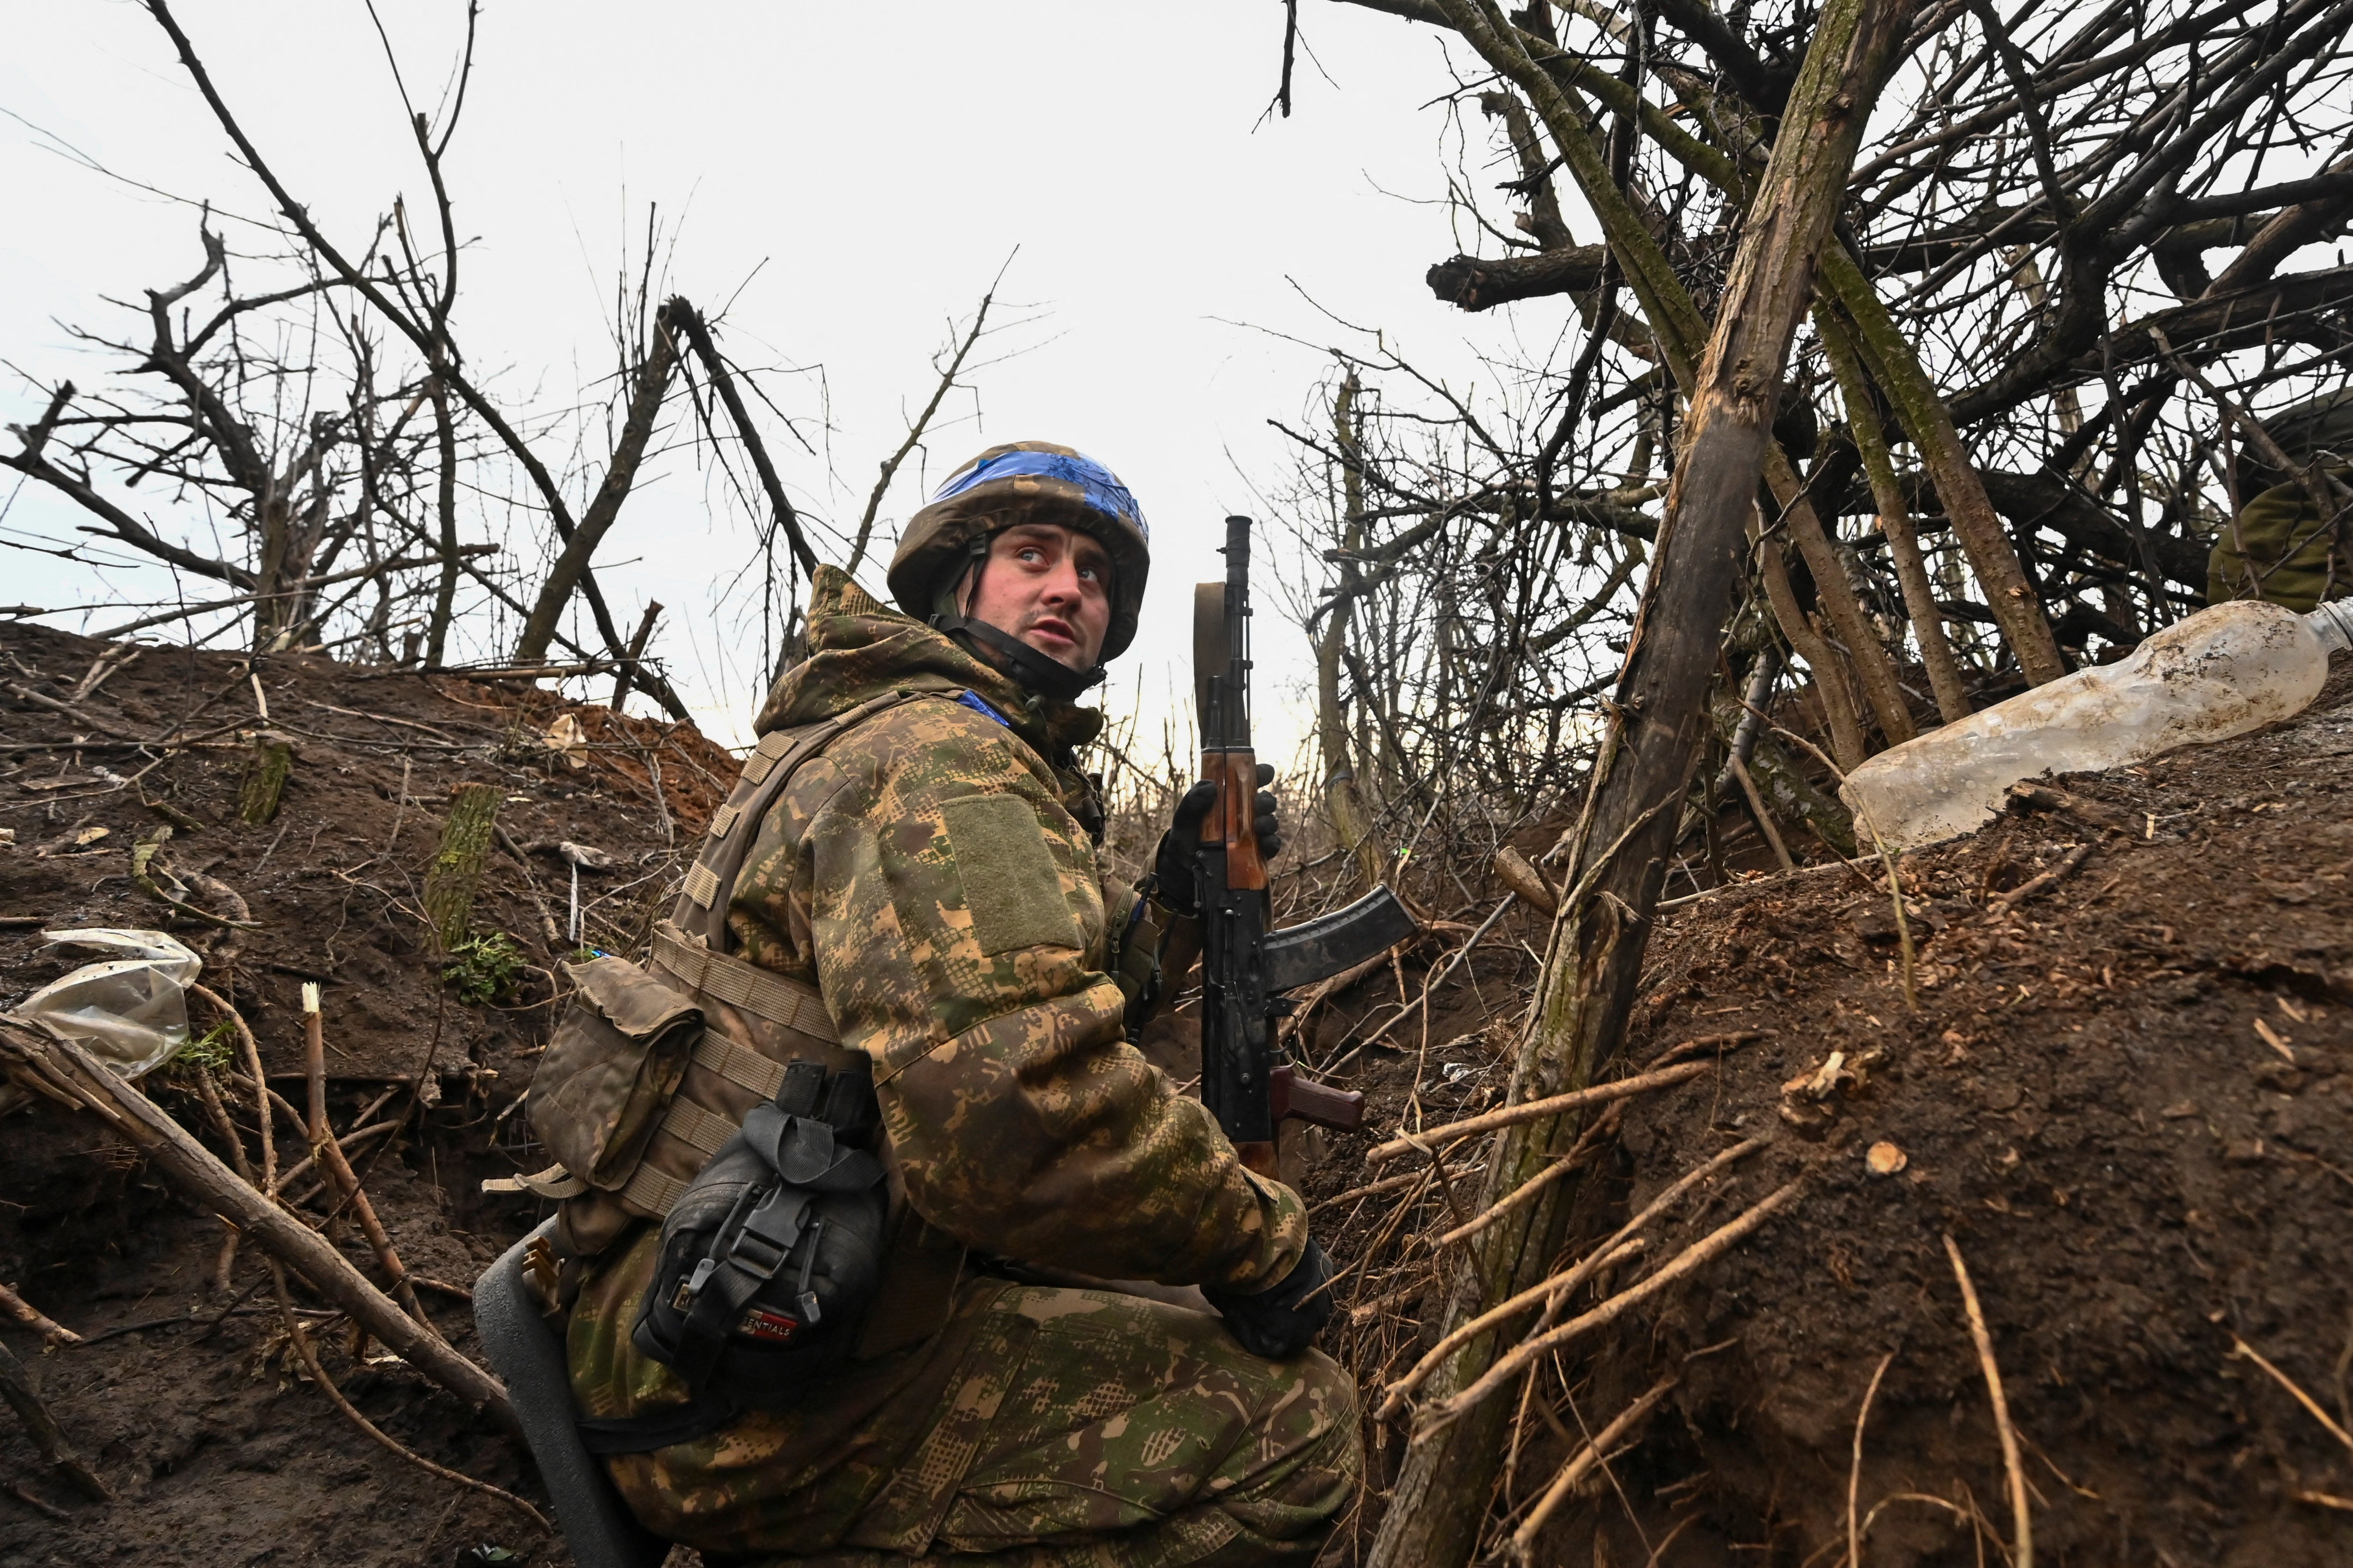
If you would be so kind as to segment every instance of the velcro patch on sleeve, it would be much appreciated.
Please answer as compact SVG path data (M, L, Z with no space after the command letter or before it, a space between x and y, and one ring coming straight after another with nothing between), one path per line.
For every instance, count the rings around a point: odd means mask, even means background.
M954 798L940 806L972 921L975 938L984 956L1042 946L1079 947L1080 932L1062 889L1060 877L1034 806L1018 795L999 794Z

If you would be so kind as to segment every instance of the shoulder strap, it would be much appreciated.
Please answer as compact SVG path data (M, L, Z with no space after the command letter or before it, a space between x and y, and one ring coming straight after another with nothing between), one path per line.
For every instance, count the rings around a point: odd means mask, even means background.
M671 920L683 932L701 937L711 952L722 952L725 940L725 905L761 823L797 769L845 732L892 709L928 696L957 700L965 689L910 686L898 688L818 723L765 733L745 763L734 790L712 818L704 845L686 877Z

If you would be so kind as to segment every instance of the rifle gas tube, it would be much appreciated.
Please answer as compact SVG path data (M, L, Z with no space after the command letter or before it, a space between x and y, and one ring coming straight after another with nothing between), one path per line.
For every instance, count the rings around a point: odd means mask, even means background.
M1271 1173L1277 1122L1288 1117L1349 1131L1362 1122L1362 1097L1294 1078L1291 1068L1274 1061L1272 1018L1286 1010L1280 993L1334 975L1384 952L1415 930L1417 922L1390 889L1381 886L1345 909L1298 926L1270 933L1267 877L1253 825L1258 768L1250 736L1248 581L1250 519L1226 519L1225 580L1198 584L1195 600L1194 654L1201 744L1200 777L1219 785L1218 799L1201 830L1198 871L1203 926L1202 1098L1249 1165Z

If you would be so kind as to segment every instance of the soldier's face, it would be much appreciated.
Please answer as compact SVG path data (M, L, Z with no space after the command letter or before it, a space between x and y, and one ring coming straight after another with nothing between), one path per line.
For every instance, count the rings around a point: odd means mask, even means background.
M997 628L1069 668L1086 670L1096 663L1111 620L1111 568L1108 554L1090 535L1055 525L1033 524L1012 527L996 536L965 613Z

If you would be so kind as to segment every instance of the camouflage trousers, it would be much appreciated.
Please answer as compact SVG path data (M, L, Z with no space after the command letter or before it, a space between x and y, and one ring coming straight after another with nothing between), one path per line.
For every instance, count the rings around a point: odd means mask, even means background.
M1213 1317L1123 1294L984 1279L965 1288L947 1332L893 1388L848 1392L859 1417L846 1429L819 1411L755 1412L711 1438L608 1461L626 1499L652 1530L699 1549L712 1568L866 1568L939 1559L1023 1568L1207 1568L1311 1562L1356 1493L1362 1465L1355 1384L1320 1352L1278 1364L1246 1352ZM630 1384L645 1393L669 1373L629 1350L626 1335L583 1334L575 1312L574 1384L586 1411L618 1415L642 1400L611 1397Z

